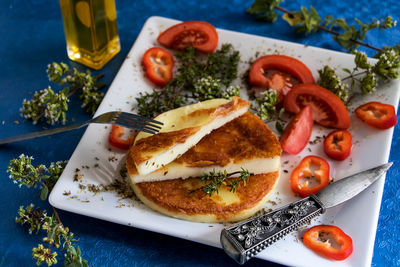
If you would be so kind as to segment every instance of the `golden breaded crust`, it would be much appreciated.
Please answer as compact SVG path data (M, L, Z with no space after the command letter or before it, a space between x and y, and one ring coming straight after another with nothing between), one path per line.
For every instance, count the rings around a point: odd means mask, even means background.
M282 151L279 141L272 131L268 128L264 122L254 114L248 112L219 128L202 138L200 142L174 161L174 162L186 167L197 167L218 166L223 167L230 163L238 163L259 158L268 158L279 157ZM134 163L134 149L131 148L128 153L126 163L127 169L130 176L134 176L138 173ZM161 173L168 171L168 165L161 168Z
M188 166L195 167L202 166L217 165L222 167L231 161L236 162L247 160L251 160L255 158L270 158L281 155L281 146L276 136L259 117L249 112L243 115L215 130L201 140L197 145L174 161Z
M149 207L159 212L176 218L199 222L232 222L242 220L251 216L261 209L267 200L270 192L271 192L279 177L279 171L270 173L251 176L246 186L241 185L236 191L236 193L230 192L226 186L222 186L218 194L214 194L210 197L200 190L191 194L187 191L199 188L206 183L197 178L190 178L185 180L179 179L165 181L131 184L134 190L139 199ZM230 178L234 180L240 178Z
M221 99L215 99L206 101L169 111L159 115L155 119L165 123L159 133L155 135L151 135L141 132L136 137L134 144L130 149L130 155L132 156L139 173L146 174L162 167L183 154L200 140L204 136L212 130L221 126L228 121L232 120L247 111L250 104L246 101L235 96L232 101Z

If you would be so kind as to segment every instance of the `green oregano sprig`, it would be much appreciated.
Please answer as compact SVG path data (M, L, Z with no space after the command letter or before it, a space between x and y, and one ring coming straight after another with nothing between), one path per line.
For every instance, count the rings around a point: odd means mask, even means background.
M270 121L276 119L276 114L278 114L276 104L277 106L277 101L278 95L276 90L270 89L264 92L263 91L262 97L256 98L256 102L258 105L257 112L258 110L258 116L265 121Z
M278 6L284 0L255 0L247 12L251 14L257 15L257 18L270 22L275 22L278 16L277 10L284 13L283 17L291 26L295 27L296 32L309 34L322 30L332 34L335 41L344 48L350 51L355 49L360 45L379 51L383 50L363 42L366 36L367 32L373 29L377 29L382 30L394 27L398 23L389 16L383 19L375 19L370 23L365 24L359 19L355 18L356 25L349 25L344 18L335 19L333 16L326 16L323 20L311 5L309 9L303 7L298 11L290 11ZM333 31L338 28L341 31Z
M48 65L47 72L49 80L62 86L66 86L58 92L55 92L50 86L47 88L34 93L33 99L29 100L24 99L20 110L23 117L32 120L35 125L41 119L52 125L56 123L66 123L66 115L68 108L69 97L79 91L80 91L80 97L82 100L82 107L91 114L95 112L102 99L104 94L97 91L106 85L96 81L103 76L102 75L95 77L92 76L90 71L80 72L74 67L72 71L66 63L54 63Z
M391 28L396 26L397 22L393 20L390 16L380 20L376 19L373 19L373 22L364 24L362 21L356 18L354 19L359 28L354 25L348 25L345 19L341 18L339 19L335 19L331 16L327 16L325 19L324 26L328 27L331 30L335 28L340 28L343 32L339 34L333 36L333 39L346 49L350 51L356 49L361 43L354 41L361 41L365 39L367 32L373 29L377 29L382 30Z
M379 80L387 80L399 78L400 56L398 51L394 49L386 49L379 54L378 61L374 64L369 63L367 56L364 52L355 51L355 57L354 61L356 66L351 70L345 68L342 70L350 75L341 79L339 77L333 69L328 66L324 66L324 68L319 71L320 76L319 85L330 90L338 96L345 104L349 99L349 95L358 87L363 95L365 95L375 91ZM349 84L344 83L349 80Z
M42 164L37 166L33 166L32 163L33 157L22 154L19 157L19 158L11 160L7 170L9 174L9 178L13 180L14 183L18 183L20 187L24 185L28 187L35 187L39 186L42 188L41 191L40 196L42 200L47 200L48 192L51 191L66 165L66 161L58 161L55 163L51 163L49 168Z
M234 96L240 96L240 87L236 86L229 86L226 90L222 90L221 85L221 81L211 76L206 76L208 77L203 77L197 80L194 84L194 89L193 93L194 97L200 101L208 100L216 98L223 98L230 99Z
M176 94L172 88L166 88L163 90L155 90L151 93L139 93L139 97L136 97L138 113L143 116L150 118L154 117L159 114L169 110L177 108L181 106L185 103L185 96L180 95Z
M29 119L33 121L33 124L36 124L41 118L45 119L48 124L54 124L61 121L64 124L66 121L66 113L68 109L68 104L69 100L67 95L69 90L67 87L57 93L52 90L50 86L49 87L38 92L36 91L33 98L29 100L24 99L20 110L21 114L25 119Z
M25 208L22 206L19 207L18 213L19 217L16 217L16 222L22 225L26 225L29 226L29 234L31 234L34 232L37 234L41 228L47 215L45 210L44 212L38 208L35 209L33 204L30 204Z
M77 267L82 266L87 267L88 265L86 260L82 258L80 248L74 244L77 240L69 229L63 225L58 214L57 210L53 207L53 215L49 216L45 212L31 204L26 207L20 206L16 220L17 223L28 226L30 234L34 232L37 234L40 230L46 231L46 235L42 240L45 245L40 244L32 249L32 256L36 261L37 266L45 263L49 266L57 263L57 250L65 251L64 266ZM16 159L11 160L7 171L14 183L18 183L20 186L35 187L38 185L43 186L40 195L42 200L47 199L48 193L52 188L65 168L66 162L62 161L51 163L48 168L44 165L32 166L33 157L26 156L22 154Z
M229 188L230 192L235 193L238 187L242 184L244 186L249 182L250 174L248 170L241 168L241 171L229 173L225 170L224 172L220 171L216 171L214 170L208 173L204 173L201 177L201 181L208 182L209 183L201 187L187 191L191 194L198 191L202 191L210 197L211 197L213 193L218 193L221 186L225 185ZM227 184L226 179L236 174L240 174L239 175L240 180L234 179Z
M153 117L165 111L179 107L185 104L216 98L229 98L240 95L240 88L236 86L231 86L232 81L237 78L238 72L238 65L240 58L239 52L233 49L232 45L228 44L223 44L220 49L209 55L199 55L193 47L189 47L183 51L176 53L175 57L178 63L178 67L174 78L162 89L153 90L153 92L140 94L136 99L137 103L138 113L144 116Z
M278 8L282 0L258 0L254 1L250 8L247 9L247 13L257 15L257 19L264 21L271 22L273 22L272 23L276 21L278 17L278 14L275 9Z
M319 70L318 70L320 78L318 82L319 85L331 91L340 98L343 102L347 102L349 98L349 90L348 85L344 84L337 74L336 74L335 70L330 67L326 65L325 65L323 69Z

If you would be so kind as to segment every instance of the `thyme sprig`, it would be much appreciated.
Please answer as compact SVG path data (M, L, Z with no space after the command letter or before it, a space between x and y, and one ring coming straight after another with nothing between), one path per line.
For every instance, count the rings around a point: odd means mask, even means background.
M399 51L394 49L386 49L379 53L378 61L374 64L369 63L367 56L364 52L354 51L355 56L354 60L355 66L352 70L345 68L342 70L350 75L340 79L335 70L328 66L324 66L324 68L319 70L320 78L318 84L330 90L334 93L345 103L350 99L349 96L358 88L364 96L375 91L380 80L384 81L399 78L400 58Z
M32 249L32 256L36 261L37 266L45 263L49 266L57 263L57 250L65 251L64 266L82 266L87 267L88 265L86 260L82 258L80 248L75 243L77 240L69 229L63 225L58 214L57 210L53 207L53 214L50 216L44 211L39 208L35 208L32 203L26 207L20 206L16 223L28 226L30 234L34 232L37 234L40 230L46 231L46 235L42 240L45 245L40 244ZM26 156L22 154L16 159L11 160L7 171L14 183L18 183L20 187L23 186L32 187L43 186L40 195L42 200L47 199L48 193L53 187L67 164L63 161L59 161L55 163L51 163L48 168L44 165L32 166L33 157Z
M303 6L297 11L290 11L279 6L283 0L255 0L247 12L251 14L257 15L258 19L270 22L274 22L277 20L278 16L277 10L283 12L284 14L282 18L288 22L290 26L295 27L296 32L309 34L322 30L333 35L332 38L340 45L344 48L350 51L355 49L361 45L378 51L382 51L382 49L363 42L369 30L376 29L383 30L396 26L397 22L389 16L383 19L375 19L370 23L364 23L360 20L355 18L356 25L349 25L344 18L337 19L332 16L326 16L323 20L319 15L315 8L311 5L309 9ZM341 31L335 31L334 29L337 29Z
M24 118L32 120L35 125L39 120L43 120L52 125L56 123L66 123L69 99L70 96L80 91L80 97L82 101L82 107L85 108L86 112L93 114L95 112L103 97L104 93L97 91L106 85L103 83L99 83L96 81L104 75L93 77L90 71L80 72L75 68L71 69L67 64L54 62L48 65L47 70L49 81L53 82L65 87L56 93L50 86L49 87L39 91L35 91L33 98L29 100L24 99L20 110L21 114Z
M216 171L214 170L208 173L204 173L201 177L201 181L208 182L210 183L195 189L189 190L188 189L188 193L191 194L198 191L202 191L210 197L211 197L214 192L218 194L219 190L222 185L226 185L229 189L229 191L235 193L238 188L242 183L244 187L248 182L251 175L247 169L241 168L241 171L229 173L225 170L224 172L220 171ZM230 177L239 173L240 180L234 179L227 183L226 180Z
M174 78L162 89L157 89L150 93L145 93L141 94L136 98L138 113L144 116L153 117L163 112L194 102L217 98L230 98L235 95L240 95L240 87L230 86L234 79L236 79L238 74L238 65L240 58L239 52L233 49L232 45L228 44L223 44L220 49L206 56L202 55L198 55L195 49L190 47L176 54L177 63L178 67Z

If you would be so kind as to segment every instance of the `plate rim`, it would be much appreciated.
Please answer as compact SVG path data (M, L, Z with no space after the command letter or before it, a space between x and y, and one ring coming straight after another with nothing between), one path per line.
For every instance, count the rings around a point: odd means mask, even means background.
M104 100L108 99L113 90L109 90L115 87L114 84L118 82L119 77L123 71L125 64L129 64L129 57L134 50L137 44L145 34L146 26L156 20L175 22L176 23L181 21L161 16L151 16L144 23L139 34L129 50L125 59L116 74L94 116L96 116L101 112L106 104ZM367 258L364 265L371 265L375 239L383 193L385 178L386 174L373 185L378 196L377 203L373 203L378 207L377 212L373 212L372 224L374 225L373 235L368 237L371 239L368 249ZM57 183L60 187L61 175L60 177L50 194L48 200L51 205L57 208L82 215L90 217L124 225L127 225L125 221L112 219L95 212L91 212L83 213L78 211L71 206L65 205L61 202L57 201L56 193ZM230 33L259 38L264 40L268 40L282 44L286 44L290 46L303 47L309 47L320 53L323 52L328 52L331 54L344 55L353 55L342 52L319 47L312 46L258 35L217 28L217 31L224 31ZM214 244L210 244L204 241L194 239L187 237L174 235L167 231L158 230L144 224L140 225L129 225L128 226L181 238L192 241L216 247ZM71 160L78 152L78 147L80 147L83 142L84 137L87 136L90 131L91 125L85 131L71 156ZM392 128L387 131L390 131L389 148L385 150L385 161L387 162L389 158L394 129ZM286 261L270 260L282 264L288 264L284 262ZM397 93L396 98L399 99L399 93Z

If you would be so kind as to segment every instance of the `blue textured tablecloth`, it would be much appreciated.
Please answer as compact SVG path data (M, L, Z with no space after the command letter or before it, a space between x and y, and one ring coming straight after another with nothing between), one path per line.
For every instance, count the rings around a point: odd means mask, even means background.
M19 109L24 98L31 98L33 91L45 88L49 84L45 70L48 63L62 61L78 65L69 61L66 54L64 34L58 0L1 0L0 8L0 138L40 130L40 125L35 126L19 117ZM66 212L59 211L63 221L79 239L78 243L91 266L225 266L231 265L235 263L219 249L159 234L102 221ZM274 24L268 24L256 21L244 12L253 1L233 0L171 1L117 0L118 24L122 50L101 72L105 73L104 82L110 84L137 36L143 24L148 17L156 15L183 20L205 20L220 28L259 35L342 51L340 47L332 41L330 35L321 33L305 37L294 34L293 29L280 19ZM10 160L23 153L34 156L36 164L69 159L83 133L83 129L47 138L27 141L0 148L0 266L27 266L34 265L31 249L41 241L42 235L29 235L27 229L15 223L18 207L32 202L50 211L48 203L39 200L37 190L18 187L12 183L5 171ZM387 174L375 244L372 266L400 266L400 215L400 179L399 124L395 129L390 158L395 164ZM366 22L389 15L399 20L400 8L400 1L363 0L359 1L330 0L322 1L288 1L282 5L291 10L296 10L301 5L308 6L312 4L323 16L331 14L337 17L344 17L350 22L354 16ZM376 46L400 44L400 27L382 32L376 31L369 33L365 41ZM73 97L68 114L69 123L86 121L90 116L82 111L78 99ZM258 266L275 265L255 258L247 266ZM375 51L365 50L371 57ZM59 263L63 264L61 255Z

